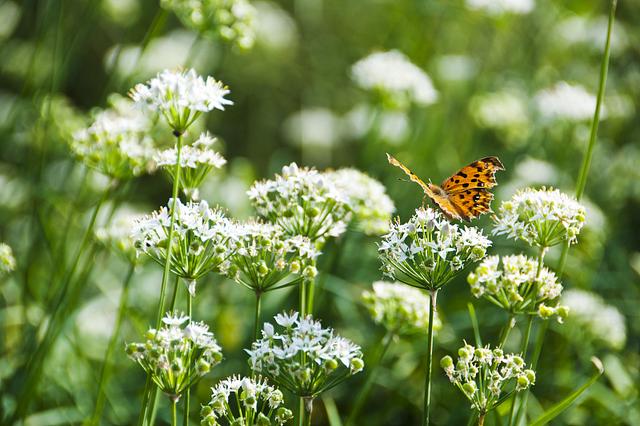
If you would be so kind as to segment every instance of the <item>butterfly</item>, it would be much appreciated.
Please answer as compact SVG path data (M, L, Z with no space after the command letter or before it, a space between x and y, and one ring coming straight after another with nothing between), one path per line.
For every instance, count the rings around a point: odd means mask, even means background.
M505 170L504 166L498 158L493 156L483 158L468 165L447 179L440 186L424 182L408 168L392 156L387 153L389 163L401 169L409 176L410 180L420 185L424 192L440 209L449 219L470 221L487 212L491 212L490 204L494 196L488 189L497 185L495 177L496 171Z

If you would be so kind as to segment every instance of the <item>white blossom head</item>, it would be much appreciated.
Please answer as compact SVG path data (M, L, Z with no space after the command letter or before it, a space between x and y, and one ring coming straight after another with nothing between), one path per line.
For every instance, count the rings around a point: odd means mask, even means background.
M474 10L482 11L490 15L497 16L505 14L526 14L532 11L535 6L535 0L466 0L466 4L469 9Z
M130 343L126 345L126 352L129 357L140 365L151 377L161 391L174 401L177 401L185 390L192 386L222 360L222 354L221 349L206 324L191 322L190 318L178 313L168 313L163 319L164 325L159 329L150 329L146 334L146 343Z
M345 231L351 216L348 200L342 191L338 189L333 181L323 174L312 168L299 168L295 162L282 168L282 174L277 174L274 179L254 183L248 192L248 196L259 214L282 227L287 235L291 236L300 235L307 237L314 242L321 243L329 237L337 237Z
M501 204L496 217L493 231L493 235L504 235L512 239L522 239L532 246L543 248L551 247L566 241L571 244L577 243L577 238L585 222L586 208L577 201L556 189L542 187L544 188L538 189L526 188L517 192L511 199Z
M575 336L586 336L597 343L615 350L621 350L625 345L627 335L624 317L617 308L606 303L602 297L592 292L578 289L572 289L564 292L561 301L569 308L569 315L567 319L568 331ZM581 341L581 337L577 338Z
M151 129L151 122L146 116L133 107L133 103L125 98L111 97L112 107L104 110L98 110L91 125L74 133L70 146L75 156L89 167L115 179L125 180L146 173L154 172L156 166L153 160L154 147L151 139L148 135Z
M195 70L190 69L185 71L172 71L166 70L159 73L145 84L137 84L130 92L130 96L136 103L159 113L178 136L184 133L202 113L214 110L224 110L225 105L230 105L234 103L224 97L231 92L223 83L209 76L205 79L197 74Z
M524 95L515 90L505 89L496 92L486 93L473 97L470 103L470 112L475 121L480 127L492 129L505 138L508 142L521 140L528 136L531 126L527 103L527 100Z
M8 244L2 242L0 245L0 276L11 272L15 270L16 266L16 261L11 248Z
M414 64L402 53L396 50L382 52L376 52L360 60L353 65L351 71L352 78L358 86L364 89L373 91L382 98L384 104L388 104L393 107L404 109L413 104L424 106L430 105L436 102L438 98L438 94L430 78L424 71Z
M553 86L539 91L534 98L539 113L545 120L564 120L574 122L578 122L588 120L593 117L596 105L596 97L580 85L575 85L562 81L557 83ZM607 112L603 109L602 114ZM604 118L604 114L600 115Z
M160 4L163 9L173 11L183 24L187 27L205 35L210 35L221 39L227 42L232 43L242 49L249 49L254 45L255 37L255 20L256 10L248 0L161 0Z
M211 400L208 405L203 405L201 411L202 425L209 426L219 426L221 419L225 419L223 423L233 425L237 424L266 425L276 425L281 426L293 419L293 413L285 407L283 393L278 389L268 384L266 380L260 376L250 377L242 377L234 375L220 381L215 387L211 388L212 392Z
M383 326L391 333L395 335L408 335L416 333L424 333L428 330L429 321L430 301L428 296L421 290L409 287L403 284L378 281L373 283L373 290L365 290L362 294L362 299L375 323ZM442 325L438 315L434 311L434 331L441 329Z
M545 319L555 315L560 323L566 317L568 312L566 307L558 305L557 300L561 294L563 288L555 274L544 266L539 266L537 261L523 255L502 256L490 256L484 259L474 272L470 273L467 279L474 296L478 298L482 297L513 314L537 315Z
M283 313L275 317L276 325L265 323L262 332L262 338L252 344L251 350L247 350L251 367L254 372L262 374L282 387L301 397L316 397L325 390L336 385L364 368L363 355L359 346L347 339L336 335L331 328L323 328L321 324L310 316L303 318L297 312L289 314Z
M380 235L388 232L390 219L395 209L394 203L387 194L384 186L378 181L358 170L351 168L345 168L334 171L325 172L326 176L333 181L338 190L343 192L353 213L353 217L357 227L363 231L366 235Z
M521 356L513 354L504 354L501 348L491 349L488 345L484 347L476 347L466 344L458 350L458 359L455 363L451 356L444 356L440 363L451 383L461 390L467 399L472 403L472 407L481 414L485 414L498 406L501 402L500 397L503 392L520 392L535 384L536 376L534 371L526 368L525 362Z
M315 262L319 252L309 238L301 236L288 237L278 225L252 220L238 224L237 247L230 259L231 264L227 271L229 277L244 286L260 293L296 284L305 279L313 278L317 273Z
M204 132L199 137L192 145L186 145L181 148L180 157L181 176L180 181L184 193L192 199L197 200L199 193L198 189L204 180L212 170L222 168L226 163L226 159L210 147L217 141L208 132ZM175 166L177 162L177 148L175 147L155 153L155 160L157 165L167 172L172 180L175 179Z
M464 266L483 259L491 242L478 228L467 226L461 227L448 221L440 212L429 208L419 208L407 223L395 222L391 224L389 233L383 236L378 246L379 256L383 264L382 269L385 276L412 286L429 290L438 290L463 270Z
M177 198L175 217L173 227L173 235L174 241L170 258L171 271L180 277L186 279L191 293L195 292L195 281L211 271L224 273L230 265L229 259L236 247L238 236L238 226L225 217L221 210L210 208L206 201L183 203ZM132 231L132 235L136 248L141 252L145 253L157 262L163 265L167 256L168 239L171 225L171 208L173 204L172 198L166 206L155 212L137 220Z

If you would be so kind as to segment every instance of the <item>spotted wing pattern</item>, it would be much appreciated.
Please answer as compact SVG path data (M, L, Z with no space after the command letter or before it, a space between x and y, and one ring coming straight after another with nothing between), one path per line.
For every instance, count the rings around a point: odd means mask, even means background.
M497 157L485 157L466 166L443 182L442 187L447 193L452 194L459 191L476 188L491 188L497 185L495 177L495 171L504 170L504 166Z

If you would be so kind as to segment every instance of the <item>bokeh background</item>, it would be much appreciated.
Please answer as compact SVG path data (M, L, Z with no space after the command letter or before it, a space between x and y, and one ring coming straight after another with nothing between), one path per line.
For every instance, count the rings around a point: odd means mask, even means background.
M1 0L0 13L0 237L14 248L19 268L0 284L0 412L10 412L24 377L24 366L38 337L37 326L47 319L53 302L47 285L59 259L70 264L73 250L59 254L60 242L76 247L106 179L75 161L69 149L70 134L87 123L91 108L108 106L111 93L122 94L165 68L192 67L229 85L234 105L200 123L218 136L229 166L205 183L201 197L243 219L253 214L245 192L254 179L271 176L291 161L321 169L356 166L385 184L401 218L407 218L423 199L419 187L399 179L399 171L386 164L385 151L410 165L418 175L439 182L463 165L486 155L498 155L508 170L497 175L496 204L524 186L554 186L572 194L588 138L593 98L560 99L559 113L541 100L540 92L564 81L595 95L606 30L607 2L559 1L545 0L488 2L389 0L317 0L255 1L256 44L249 50L189 29L173 14L150 0ZM593 314L597 326L573 322L552 325L543 349L537 380L529 405L533 417L587 380L594 371L588 359L595 354L603 360L607 372L556 424L586 425L639 424L640 336L640 123L637 118L640 95L640 3L622 0L618 6L603 119L586 189L587 225L569 256L563 282L565 287L597 293L614 310L601 309ZM90 282L77 300L42 374L26 425L81 424L94 407L97 375L112 328L126 262L96 246L94 260L82 277ZM360 303L360 293L381 277L375 239L352 229L340 239L328 245L321 258L317 317L358 343L370 356L384 334ZM244 350L251 342L254 296L233 283L211 275L200 287L194 315L211 326L223 348L226 360L197 386L195 399L207 402L211 385L225 375L248 372ZM426 336L417 335L392 344L358 425L415 425L420 421ZM358 87L351 74L352 64L373 52L398 49L430 76L439 98L432 105L389 105ZM439 312L444 324L436 339L436 361L473 338L466 304L474 302L484 340L494 341L507 315L470 294L463 275L441 292ZM143 372L118 350L103 424L134 424L144 382ZM162 268L150 263L137 270L121 341L137 341L154 319ZM433 424L458 425L468 421L468 404L435 364ZM134 180L121 195L125 209L148 212L167 202L171 183L158 173ZM364 376L360 374L329 393L327 406L346 418ZM263 317L295 305L296 291L286 290L267 295ZM524 252L526 246L495 237L494 253ZM316 403L315 423L329 424L324 403ZM520 337L515 329L508 346L516 351ZM159 425L167 419L166 405L160 404ZM484 216L477 225L490 230L490 219ZM552 250L548 257L552 268L560 253ZM158 145L171 143L159 136Z

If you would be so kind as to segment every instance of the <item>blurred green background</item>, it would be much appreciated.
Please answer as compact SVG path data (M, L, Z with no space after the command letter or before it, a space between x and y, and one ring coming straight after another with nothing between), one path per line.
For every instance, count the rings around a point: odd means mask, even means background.
M320 168L354 166L385 183L400 215L405 220L423 199L419 187L399 180L399 171L386 164L385 151L410 165L417 174L438 183L463 165L486 155L498 155L508 170L499 174L494 207L520 187L548 185L572 193L589 134L590 120L547 116L536 101L536 93L565 80L595 94L606 29L607 2L537 0L529 13L492 13L472 8L463 1L355 0L256 1L256 43L246 51L214 38L196 34L153 0L1 1L0 15L0 239L13 246L19 268L0 284L0 413L11 413L37 333L37 326L46 320L53 302L47 284L61 257L69 265L105 179L73 160L68 145L72 132L86 124L93 107L106 107L109 93L125 93L163 69L190 66L229 85L234 106L207 116L205 126L220 138L228 167L204 184L202 198L226 207L234 217L247 217L252 214L245 192L254 179L270 176L291 161ZM586 381L593 371L588 359L595 354L605 362L606 374L556 424L587 425L640 424L637 383L640 379L640 285L640 122L637 118L640 95L640 4L636 1L619 2L605 102L606 109L586 190L587 226L570 252L563 283L566 287L593 291L622 313L626 329L625 345L613 345L582 324L553 324L547 336L529 409L533 417ZM81 424L94 407L97 377L112 326L127 263L96 246L93 263L82 275L88 282L46 364L26 425ZM375 238L352 231L328 245L321 258L317 317L372 353L383 335L360 303L360 293L380 277ZM254 297L236 284L211 275L199 287L194 316L211 324L227 359L196 387L197 403L208 402L210 386L225 375L248 372L244 349L251 343ZM426 336L418 335L392 345L358 425L415 425L420 420ZM398 49L430 76L440 97L433 105L392 110L358 87L351 77L351 65L374 51ZM463 275L441 292L439 311L445 326L436 339L436 361L473 337L466 303L474 302L484 341L494 341L507 315L485 301L473 300ZM118 349L103 424L133 424L138 416L144 373ZM162 268L149 262L136 273L121 342L138 340L154 319ZM435 365L432 422L438 425L466 424L469 405ZM148 213L167 201L171 185L161 173L135 180L119 194L128 208ZM364 376L360 374L328 393L345 419ZM297 292L288 290L267 295L263 318L295 305ZM494 237L493 253L525 252L525 245ZM316 424L329 424L320 401L313 416ZM519 348L519 333L514 331L507 348ZM158 424L167 420L166 404L161 403ZM491 220L486 216L476 223L488 232ZM372 128L368 123L372 114L384 125ZM553 267L560 253L553 250L547 258ZM70 248L63 254L58 249L64 240Z

